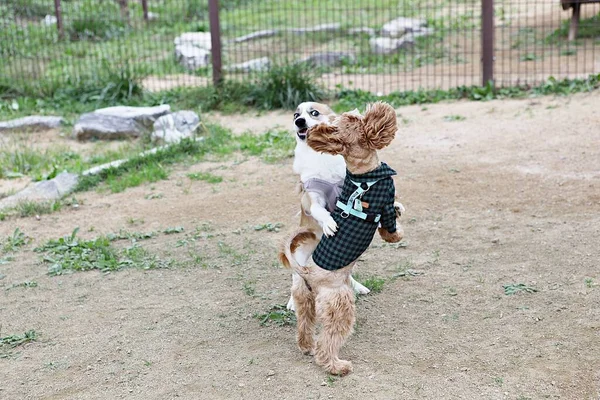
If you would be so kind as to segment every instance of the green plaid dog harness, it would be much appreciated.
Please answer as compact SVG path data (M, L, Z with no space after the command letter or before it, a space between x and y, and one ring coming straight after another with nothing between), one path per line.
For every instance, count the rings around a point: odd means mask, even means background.
M374 170L362 175L355 175L347 171L342 192L338 199L337 206L331 215L338 225L338 232L332 237L323 236L312 256L315 263L320 267L327 270L336 270L344 267L355 261L369 246L380 222L383 228L392 233L396 231L396 216L394 207L395 195L395 188L392 176L397 173L383 162L379 167Z

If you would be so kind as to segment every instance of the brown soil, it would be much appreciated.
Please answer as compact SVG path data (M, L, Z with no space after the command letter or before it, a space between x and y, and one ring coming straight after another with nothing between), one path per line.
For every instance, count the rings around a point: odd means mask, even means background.
M364 296L357 302L357 327L342 354L354 362L355 372L343 379L330 378L295 348L294 327L262 326L253 315L288 301L290 273L275 262L278 243L297 223L298 198L294 193L296 179L291 172L291 159L274 165L240 157L179 168L168 180L114 194L91 192L77 195L83 205L47 216L0 221L0 237L7 237L17 227L35 239L9 263L1 266L0 337L35 329L39 340L13 349L0 348L0 399L357 399L597 399L600 394L600 280L598 261L600 257L600 92L569 97L478 103L464 102L398 109L401 135L380 156L399 172L396 183L408 212L403 216L406 248L386 245L378 238L359 262L355 273L387 279L381 293ZM139 243L172 266L154 270L127 269L109 274L90 272L50 277L33 247L72 232L78 226L83 238L125 229L142 232L159 231L175 226L186 227L183 233L159 236ZM260 131L289 123L290 115L275 113L267 120L246 115L247 128ZM223 183L190 182L185 173L203 170L225 177ZM503 285L522 283L537 288L537 292L505 295ZM280 232L256 231L255 225L284 223ZM37 281L36 288L10 287L25 281ZM145 199L148 193L163 194L163 198ZM450 115L464 116L465 120L447 121ZM409 268L416 275L399 276Z

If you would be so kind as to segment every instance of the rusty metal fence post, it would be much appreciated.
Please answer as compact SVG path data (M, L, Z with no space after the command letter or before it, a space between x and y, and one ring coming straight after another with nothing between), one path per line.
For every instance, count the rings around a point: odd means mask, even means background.
M482 20L481 24L482 58L481 57L482 65L482 86L485 86L494 80L494 0L482 0Z
M148 7L148 0L141 0L142 7L143 11L143 17L144 21L148 21L149 20Z
M221 55L222 55L219 18L219 7L218 0L208 0L209 6L209 16L211 39L211 46L213 79L213 83L216 87L221 85L222 80L222 60Z
M64 31L62 13L61 4L61 0L54 0L55 11L57 22L57 27L59 35L59 38L62 39L64 38Z

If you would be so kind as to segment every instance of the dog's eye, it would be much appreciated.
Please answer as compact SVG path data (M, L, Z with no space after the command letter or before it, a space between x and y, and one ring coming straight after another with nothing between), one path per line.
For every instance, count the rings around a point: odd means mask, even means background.
M300 114L298 113L294 113L293 117L294 119L294 120L298 118Z
M310 115L314 117L317 117L321 114L316 110L312 110L310 113Z

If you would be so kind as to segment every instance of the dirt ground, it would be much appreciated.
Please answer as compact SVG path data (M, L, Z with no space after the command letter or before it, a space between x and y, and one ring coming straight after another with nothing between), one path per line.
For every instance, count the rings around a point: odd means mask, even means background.
M39 340L8 350L0 360L0 399L464 399L599 399L600 387L600 92L564 98L442 104L399 108L400 134L390 147L381 152L381 157L399 172L396 183L407 211L403 217L405 247L390 246L377 237L354 271L364 279L373 275L386 280L381 292L358 299L356 331L343 350L343 355L354 362L354 373L344 378L330 377L296 349L293 326L262 325L254 316L288 300L291 273L276 264L278 242L297 224L298 199L290 159L273 165L239 155L226 160L179 167L168 180L113 194L90 192L76 195L82 205L47 216L0 221L0 237L7 237L17 227L35 239L9 263L0 266L0 337L35 329ZM32 248L80 228L80 236L87 238L124 229L141 232L159 231L176 226L185 227L184 233L160 235L139 243L172 266L154 270L128 269L113 273L88 272L51 277ZM206 117L227 125L262 132L273 126L288 126L292 116L280 112L254 119L254 115ZM225 178L222 183L191 182L184 174L193 171L210 171ZM505 295L503 285L526 284L538 292ZM255 229L256 225L283 223L279 232ZM36 281L38 287L11 287L23 281Z

